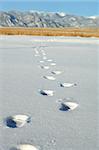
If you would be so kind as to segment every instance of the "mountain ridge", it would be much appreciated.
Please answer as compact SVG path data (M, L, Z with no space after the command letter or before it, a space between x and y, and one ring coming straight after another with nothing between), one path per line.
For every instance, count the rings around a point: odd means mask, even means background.
M29 27L46 28L57 28L74 27L99 27L99 16L93 16L95 17L89 16L90 17L78 16L69 14L62 12L49 12L37 11L32 10L28 11L23 11L25 12L17 11L0 11L0 26L3 27Z

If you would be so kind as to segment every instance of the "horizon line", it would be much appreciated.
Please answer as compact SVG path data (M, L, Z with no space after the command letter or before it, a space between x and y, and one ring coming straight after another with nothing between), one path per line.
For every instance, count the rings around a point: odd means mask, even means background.
M49 13L63 13L67 15L72 15L76 16L74 15L79 16L89 17L94 16L98 17L99 15L99 14L97 15L98 14L88 15L82 15L75 13L68 12L62 11L53 11L39 10L29 9L25 10L21 10L17 9L17 10L14 9L10 10L11 9L7 10L1 10L0 8L0 13L1 11L4 12L16 11L20 12L30 12L30 10L32 14L32 12L36 12Z

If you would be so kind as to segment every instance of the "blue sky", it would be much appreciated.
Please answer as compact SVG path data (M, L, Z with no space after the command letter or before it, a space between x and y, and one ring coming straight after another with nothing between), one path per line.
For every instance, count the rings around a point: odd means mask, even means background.
M99 4L98 0L89 0L91 1L87 0L88 1L82 0L67 0L69 1L65 0L46 0L42 1L38 0L34 1L35 0L12 0L14 1L8 0L0 0L0 10L6 11L13 10L18 10L22 11L33 10L42 11L55 12L59 11L57 12L65 12L69 14L79 15L84 16L90 16L99 15Z

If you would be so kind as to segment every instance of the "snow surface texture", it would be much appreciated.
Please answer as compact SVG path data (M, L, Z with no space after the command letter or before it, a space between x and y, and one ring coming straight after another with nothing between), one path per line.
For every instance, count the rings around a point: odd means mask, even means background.
M19 145L29 144L38 148L36 149L43 150L98 150L99 146L97 142L98 137L97 136L99 129L97 125L98 121L97 98L97 56L99 55L98 48L98 40L94 38L87 39L89 38L55 37L47 37L13 36L1 36L0 39L1 40L0 45L0 150L8 150ZM23 114L31 117L31 122L25 125L20 128L10 128L6 126L3 121L7 116L14 116L18 114ZM70 96L70 102L68 98L68 102L80 104L74 110L68 111L61 111L60 108L61 103L55 103L60 99L65 99ZM48 90L50 89L56 93L52 96L43 96L37 91L42 89ZM42 60L44 61L42 65L51 67L48 69L42 69L38 67L43 57L41 49L46 54L47 60ZM70 88L64 88L60 87L59 83L68 83L77 83L76 87L74 86ZM45 80L42 76L52 76L56 78L54 82L49 80ZM46 61L51 58L56 64L56 66L50 66L51 61ZM57 75L51 73L54 71L61 71L61 74ZM37 52L38 57L34 57Z

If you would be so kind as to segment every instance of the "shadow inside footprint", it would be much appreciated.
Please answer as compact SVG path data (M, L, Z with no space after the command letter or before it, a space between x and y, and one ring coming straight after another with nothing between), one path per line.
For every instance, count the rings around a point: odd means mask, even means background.
M47 93L46 93L42 91L40 91L40 94L47 96Z
M6 118L5 121L6 126L10 127L11 128L17 128L17 124L16 123L13 119L13 117L9 116L11 117Z
M70 109L70 107L69 107L63 103L61 103L61 108L60 106L59 110L64 111L69 111Z

